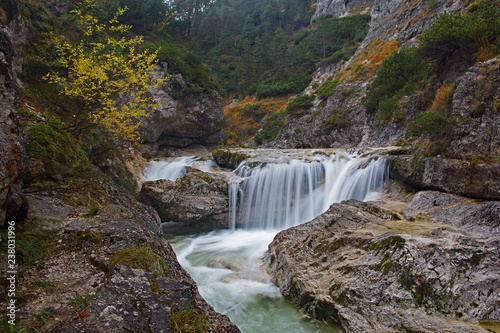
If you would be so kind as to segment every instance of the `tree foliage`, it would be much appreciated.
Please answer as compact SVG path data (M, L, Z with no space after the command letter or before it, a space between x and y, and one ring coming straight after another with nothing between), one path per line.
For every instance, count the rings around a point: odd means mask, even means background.
M421 38L422 45L420 50L424 56L442 61L446 60L450 56L457 50L472 54L480 51L485 52L493 52L490 48L499 42L500 30L500 4L496 2L483 1L470 7L467 13L464 15L460 13L444 13L440 15L436 21Z
M50 73L46 77L49 81L60 86L64 94L82 101L85 106L87 115L93 123L100 125L110 133L120 138L137 142L138 138L136 131L138 124L138 118L145 115L154 105L146 94L149 88L162 83L167 78L153 79L150 74L156 63L157 54L146 51L138 52L137 50L143 40L142 36L126 37L132 26L119 23L118 19L125 12L127 8L118 8L114 16L107 21L98 20L92 13L93 4L91 0L85 0L82 8L75 9L72 13L76 16L83 33L79 41L74 42L63 36L56 38L59 71Z

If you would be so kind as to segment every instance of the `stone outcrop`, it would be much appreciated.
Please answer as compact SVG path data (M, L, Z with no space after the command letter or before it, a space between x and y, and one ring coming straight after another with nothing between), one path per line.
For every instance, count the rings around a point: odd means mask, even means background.
M319 0L316 4L316 11L312 18L312 20L316 19L324 15L331 15L335 17L341 17L360 13L361 12L369 13L374 1L372 0Z
M180 74L171 76L164 85L150 90L152 102L159 104L148 116L141 119L140 131L142 140L147 143L157 142L160 146L185 147L196 143L203 144L219 144L223 141L221 129L223 117L223 110L221 100L215 91L213 97L207 93L190 90ZM167 75L166 64L158 65L152 74L153 78L163 78Z
M152 181L143 183L141 191L141 195L142 199L156 209L164 222L172 221L177 222L187 222L194 226L204 228L227 228L229 219L228 214L229 205L228 198L228 185L229 179L227 173L208 173L200 171L192 171L187 173L175 181L163 180Z
M85 174L89 182L85 188L68 191L64 189L37 190L27 195L32 206L28 227L36 229L33 238L50 240L50 255L40 258L38 263L29 267L20 267L21 273L16 294L18 298L17 327L31 327L35 325L44 331L69 332L173 332L175 325L201 324L207 332L239 332L238 328L225 316L217 313L201 297L195 283L178 262L170 245L163 237L158 214L150 207L139 202L97 169ZM37 322L35 314L46 313L44 324ZM89 200L99 203L89 208ZM41 281L45 281L45 287L41 287Z
M441 192L420 192L407 203L385 203L392 211L374 204L352 200L332 205L327 212L310 222L281 232L270 245L266 259L273 279L286 298L312 316L340 325L348 332L433 332L437 330L449 332L475 332L483 330L473 321L500 320L500 296L495 292L500 286L500 266L497 256L500 245L500 202L480 203Z
M452 128L450 135L450 142L443 154L450 157L468 159L472 157L479 159L500 159L500 56L488 61L479 63L470 68L457 80L456 87L453 97L451 114L457 121L457 125Z
M16 52L13 46L9 29L2 25L0 28L0 105L2 106L0 110L0 156L2 157L0 163L0 226L4 224L6 220L19 219L26 215L27 207L22 191L22 175L25 161L25 150L23 140L23 136L17 111L19 100L17 89L16 78L13 67L13 63Z
M436 190L476 198L490 200L500 200L500 164L494 163L487 163L472 162L464 160L440 158L431 157L427 158L418 157L418 155L401 155L399 156L390 156L388 160L390 165L391 173L392 177L418 189Z

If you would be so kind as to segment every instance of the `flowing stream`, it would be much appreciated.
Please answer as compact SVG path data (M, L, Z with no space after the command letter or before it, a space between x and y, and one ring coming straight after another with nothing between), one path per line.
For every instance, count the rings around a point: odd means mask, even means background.
M308 221L321 214L333 203L352 198L362 200L375 199L387 178L387 167L384 159L371 156L362 156L336 151L330 155L305 155L300 159L293 158L275 162L242 164L234 172L234 180L229 184L230 218L228 229L209 232L201 232L180 227L176 222L163 223L165 235L172 245L182 266L189 272L198 285L201 295L219 312L227 315L244 333L315 332L343 332L339 327L328 326L313 318L307 318L285 300L262 268L262 258L269 244L279 231ZM148 180L166 178L173 180L185 173L188 166L209 170L205 167L197 167L197 159L191 158L177 158L171 162L157 162L148 166L144 177Z

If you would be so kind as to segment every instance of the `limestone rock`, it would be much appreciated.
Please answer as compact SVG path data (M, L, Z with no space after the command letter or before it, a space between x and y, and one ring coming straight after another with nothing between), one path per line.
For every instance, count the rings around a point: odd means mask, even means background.
M332 205L327 212L310 222L281 232L270 245L267 257L269 270L284 296L312 316L333 323L342 325L346 332L436 332L436 328L448 332L478 332L480 326L470 321L500 320L500 296L495 292L500 286L500 264L497 257L500 246L498 233L492 234L480 228L470 229L438 223L457 213L456 198L447 194L433 193L414 197L410 206L397 217L381 208L373 209L374 204L349 201ZM478 211L468 215L470 224L481 224L483 216L490 216L494 222L485 224L498 230L499 211L497 203L475 203L465 207L465 211ZM435 202L439 208L439 213L433 203L429 210L417 210L416 207L429 209L429 202Z
M500 164L475 164L465 160L438 158L419 158L416 156L401 155L399 156L391 156L388 160L390 165L392 177L419 189L437 190L450 193L462 195L470 197L491 200L500 200Z
M458 120L458 124L452 130L450 134L451 140L444 154L458 158L482 157L487 159L500 157L500 112L499 108L500 96L500 56L489 61L476 64L462 75L458 80L452 103L452 114Z
M223 228L228 226L228 211L229 207L228 196L228 179L225 173L207 173L199 171L190 171L175 181L160 180L143 183L141 193L142 199L153 206L158 212L162 221L187 222L198 227L209 228Z
M221 129L223 114L222 104L217 94L210 96L208 94L190 90L180 75L172 75L165 85L150 90L152 102L160 104L146 117L142 118L139 129L142 139L147 143L156 142L160 145L178 147L185 147L195 143L208 144L220 144L222 139ZM166 70L163 66L158 65L152 76L158 78L166 77Z
M312 20L320 17L324 15L331 15L335 17L341 17L350 15L355 14L361 12L369 12L374 1L372 0L319 0L316 4L316 11L312 18Z
M4 224L6 220L18 219L27 214L27 207L22 190L22 176L25 160L25 151L20 121L17 111L19 100L17 89L16 80L13 68L13 60L16 53L14 49L10 35L9 29L5 27L0 27L0 105L2 105L0 112L0 156L2 156L0 163L0 226Z
M217 313L200 295L196 284L178 262L175 254L169 243L164 239L158 215L152 208L137 201L125 190L95 168L86 175L90 185L83 190L65 191L49 190L26 194L32 203L29 223L36 223L37 231L46 234L47 239L51 238L51 254L29 268L21 267L23 274L17 285L20 295L26 295L26 301L19 304L17 316L19 327L33 327L34 315L43 311L49 315L42 329L47 332L170 332L174 314L183 311L194 320L201 316L206 325L206 332L239 332L238 328L225 316ZM128 249L140 246L149 250L153 255L145 256L143 251L138 257L161 261L163 265L158 272L143 266L137 267L137 259L119 260L119 254ZM96 211L90 215L88 202L91 197L99 202ZM50 284L50 289L42 290L40 280Z

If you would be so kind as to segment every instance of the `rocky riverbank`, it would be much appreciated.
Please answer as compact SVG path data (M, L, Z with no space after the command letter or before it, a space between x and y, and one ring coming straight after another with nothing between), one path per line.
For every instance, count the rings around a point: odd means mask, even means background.
M174 252L162 235L158 214L151 208L138 202L120 187L116 186L107 176L94 169L86 174L81 183L51 188L29 188L27 197L31 205L28 219L18 230L18 245L23 247L24 261L19 274L16 298L18 327L33 327L42 332L54 331L63 332L113 332L117 331L150 332L182 332L184 327L195 326L210 332L239 332L238 328L225 316L218 314L200 297L196 284L178 263Z
M332 205L327 212L310 222L281 232L270 245L266 261L274 280L286 298L313 317L342 325L347 332L409 331L414 332L486 332L477 323L483 321L500 321L500 298L497 292L500 286L500 266L498 262L500 247L500 203L479 201L434 191L422 191L406 199L394 190L385 202L367 203L352 200Z

